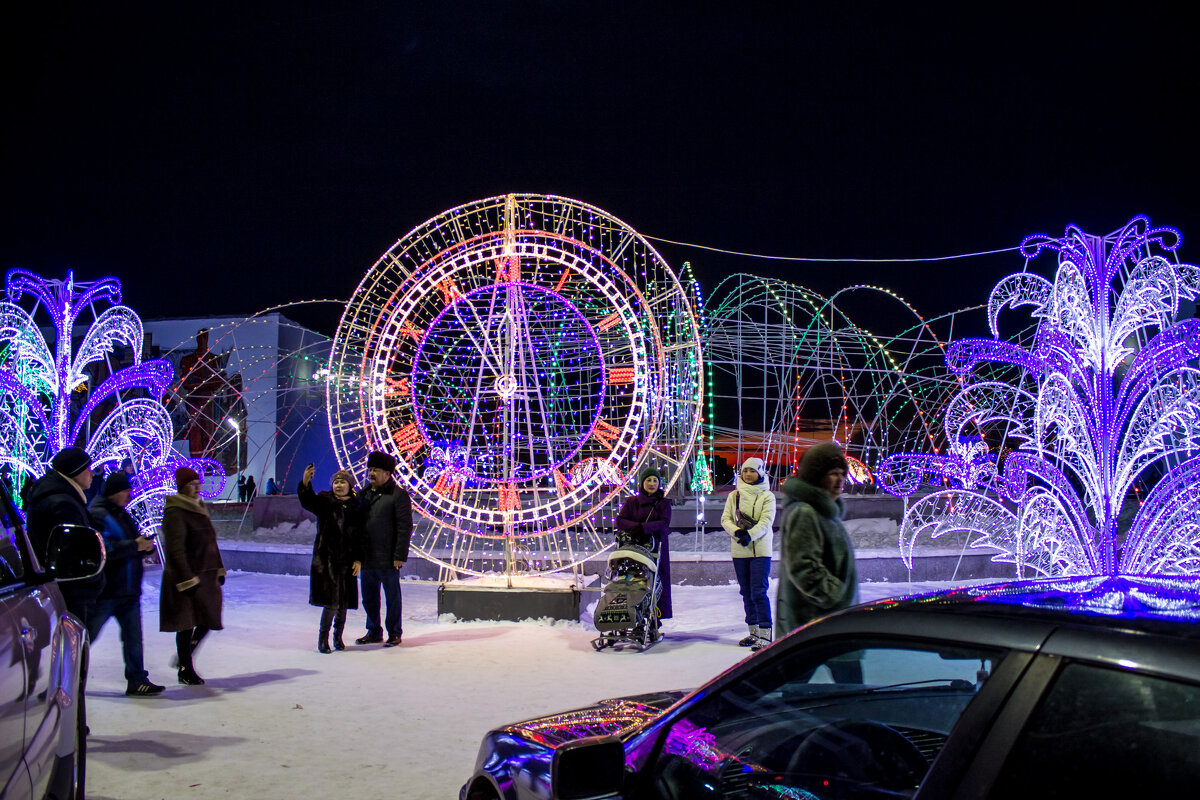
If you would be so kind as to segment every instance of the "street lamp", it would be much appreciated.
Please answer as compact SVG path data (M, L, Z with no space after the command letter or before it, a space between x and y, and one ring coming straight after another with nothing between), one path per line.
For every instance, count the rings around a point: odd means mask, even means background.
M226 421L235 431L235 471L240 473L240 426L237 420L230 416Z

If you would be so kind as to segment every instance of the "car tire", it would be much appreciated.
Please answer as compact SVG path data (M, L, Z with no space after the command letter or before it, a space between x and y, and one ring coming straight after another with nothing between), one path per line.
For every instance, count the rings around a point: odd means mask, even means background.
M85 695L81 689L78 701L78 711L76 721L75 749L73 757L73 769L72 784L68 796L72 800L84 800L86 780L86 771L87 737L88 733Z
M500 796L490 782L484 778L477 778L471 785L466 796L466 800L501 800Z

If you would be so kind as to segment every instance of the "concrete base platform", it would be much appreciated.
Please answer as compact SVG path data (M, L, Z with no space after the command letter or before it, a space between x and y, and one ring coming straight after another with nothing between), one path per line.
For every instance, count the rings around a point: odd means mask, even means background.
M545 618L576 621L580 619L581 591L574 587L545 587L541 588L496 586L482 585L476 582L464 581L443 584L438 588L437 614L452 614L459 620L515 621Z

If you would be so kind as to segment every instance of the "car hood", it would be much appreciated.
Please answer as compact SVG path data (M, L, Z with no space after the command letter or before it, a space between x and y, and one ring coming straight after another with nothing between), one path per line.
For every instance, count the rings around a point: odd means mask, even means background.
M569 741L592 736L607 735L626 736L646 722L654 719L692 690L674 690L607 699L585 707L530 719L497 729L492 734L517 737L552 748Z

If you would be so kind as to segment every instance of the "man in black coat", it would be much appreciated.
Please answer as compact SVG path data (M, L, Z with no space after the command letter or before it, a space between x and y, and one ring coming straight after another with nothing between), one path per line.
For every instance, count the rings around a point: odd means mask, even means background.
M383 642L385 647L394 647L402 642L402 600L399 582L399 570L407 560L412 529L411 499L407 491L396 483L392 475L397 464L392 456L376 451L368 455L368 486L361 494L360 501L365 521L362 568L360 574L363 607L366 613L366 635L356 640L357 645ZM380 614L380 589L386 599L386 627L389 638L384 642Z
M83 448L69 447L62 450L51 459L50 468L45 475L27 487L24 495L28 532L39 561L46 564L50 533L61 523L93 527L86 505L84 492L92 485L91 456ZM92 578L71 581L58 584L69 611L87 627L93 606L104 585L104 575L101 573Z
M89 510L104 539L107 555L104 573L106 584L95 604L88 626L89 636L94 642L108 618L115 617L120 627L128 696L141 697L157 695L166 688L150 681L144 665L140 598L142 593L143 555L155 549L152 540L141 535L134 520L126 509L131 496L131 484L127 473L118 470L105 480L101 496L96 497L89 506Z

